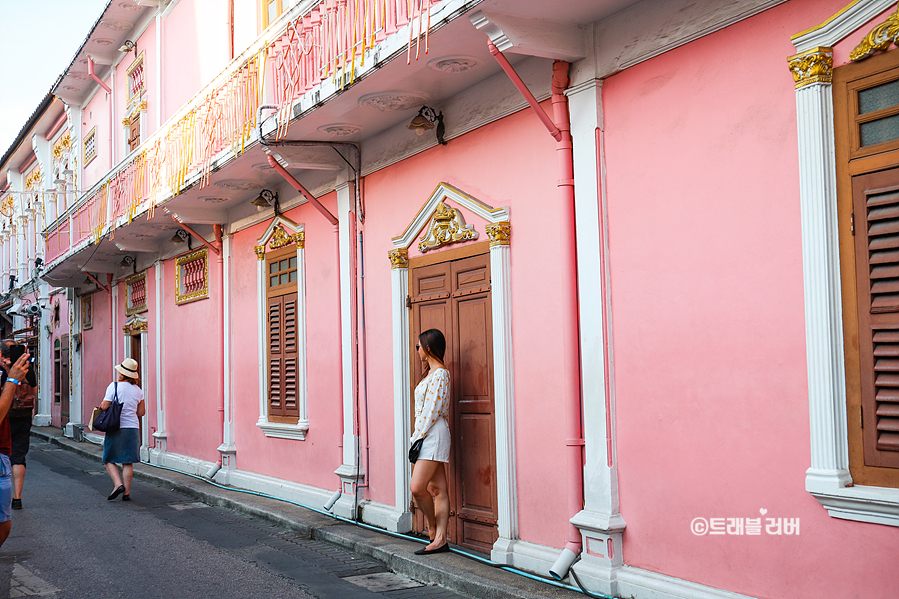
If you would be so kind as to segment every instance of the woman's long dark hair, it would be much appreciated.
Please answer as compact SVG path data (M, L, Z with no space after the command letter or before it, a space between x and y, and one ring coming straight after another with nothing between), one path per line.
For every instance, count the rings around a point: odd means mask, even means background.
M427 355L437 358L441 363L445 363L444 358L446 347L446 341L442 332L437 329L430 329L421 333L418 338L419 343ZM430 373L430 363L426 361L424 366L422 375L419 382L425 378Z

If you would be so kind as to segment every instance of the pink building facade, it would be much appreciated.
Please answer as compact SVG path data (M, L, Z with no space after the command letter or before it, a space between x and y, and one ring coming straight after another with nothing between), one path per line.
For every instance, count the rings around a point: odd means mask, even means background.
M893 563L899 549L899 400L892 399L892 203L899 184L899 78L895 1L777 0L562 3L445 0L434 3L183 1L136 4L129 0L109 5L44 104L0 164L3 203L26 215L29 198L44 205L32 254L3 262L4 274L22 273L3 301L42 305L39 316L9 326L31 327L42 363L39 423L74 429L85 421L123 358L137 358L147 405L141 453L146 461L319 508L338 492L332 512L393 531L420 531L420 517L410 507L408 452L416 334L435 325L446 332L452 381L451 542L502 563L616 597L695 598L895 597L899 582ZM0 236L5 256L15 256L18 238ZM34 161L54 177L28 179ZM418 114L424 131L405 126Z

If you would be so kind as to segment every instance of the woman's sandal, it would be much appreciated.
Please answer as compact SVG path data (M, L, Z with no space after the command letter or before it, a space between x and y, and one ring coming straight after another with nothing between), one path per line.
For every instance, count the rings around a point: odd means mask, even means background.
M122 485L121 485L113 491L108 497L107 499L109 500L113 500L117 498L120 494L124 493L125 489L126 488Z
M131 499L130 494L126 494L128 493L122 495L122 500L125 501L130 501Z

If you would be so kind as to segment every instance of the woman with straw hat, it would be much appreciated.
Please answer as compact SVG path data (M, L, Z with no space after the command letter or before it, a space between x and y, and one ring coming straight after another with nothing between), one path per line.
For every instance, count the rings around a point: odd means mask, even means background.
M108 500L114 500L121 494L124 501L130 501L130 490L133 474L133 463L140 461L140 423L139 418L145 414L144 399L140 384L137 361L128 357L121 364L115 365L115 370L119 373L118 380L110 383L100 407L106 411L114 400L122 404L119 429L106 433L103 448L103 461L114 485L114 491L108 496ZM123 464L121 475L117 464Z

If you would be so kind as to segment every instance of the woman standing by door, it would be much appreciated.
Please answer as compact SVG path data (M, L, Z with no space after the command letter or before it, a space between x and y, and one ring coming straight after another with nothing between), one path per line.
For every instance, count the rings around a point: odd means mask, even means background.
M410 443L423 439L423 443L417 460L414 464L410 487L417 506L422 510L432 542L415 554L424 555L449 551L447 536L450 507L445 465L449 461L450 443L450 432L447 420L450 402L450 374L444 363L446 344L444 335L438 329L430 329L420 334L416 348L423 363L423 375L415 389L415 428Z

